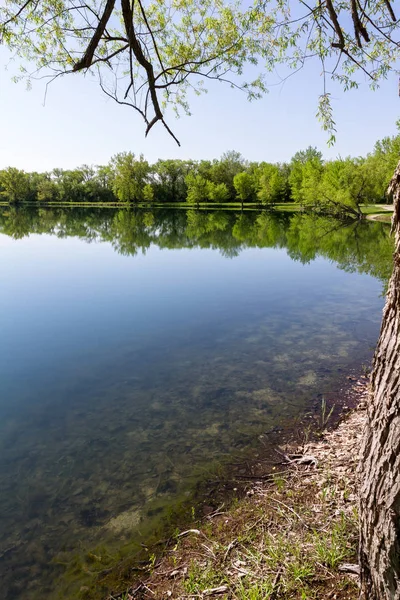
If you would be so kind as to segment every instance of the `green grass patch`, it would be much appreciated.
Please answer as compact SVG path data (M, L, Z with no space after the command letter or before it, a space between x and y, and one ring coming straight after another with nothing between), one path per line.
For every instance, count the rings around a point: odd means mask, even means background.
M393 211L393 205L390 210L383 208L382 205L377 204L379 205L362 205L361 207L362 213L366 215L375 214L387 214L391 215Z

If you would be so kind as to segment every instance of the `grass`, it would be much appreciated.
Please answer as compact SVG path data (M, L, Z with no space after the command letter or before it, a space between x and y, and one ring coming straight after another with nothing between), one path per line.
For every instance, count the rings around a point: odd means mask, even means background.
M328 423L328 422L331 417L335 407L335 405L334 405L328 410L327 404L325 399L326 398L322 397L321 406L321 414L320 419L319 426L321 430L325 429Z
M204 566L193 560L188 570L187 575L183 580L182 585L185 592L190 595L195 595L203 593L205 590L209 590L222 585L225 581L211 565Z
M262 583L258 583L253 585L247 586L241 580L237 588L236 593L238 600L263 600L266 598L270 597L273 592L273 584L269 582Z
M392 211L388 211L388 210L383 208L382 205L376 204L372 204L370 205L362 205L361 207L362 213L366 215L373 214L391 214Z
M179 557L174 564L182 564L186 556L191 558L187 570L183 569L173 582L173 598L201 597L211 595L212 590L227 589L222 598L233 598L238 600L281 599L325 598L333 587L344 592L336 598L357 598L357 586L338 571L338 566L345 560L355 560L356 547L355 542L356 523L343 513L333 518L330 505L325 502L323 512L316 512L310 504L309 489L289 478L286 489L279 491L272 485L259 491L260 497L242 501L233 513L228 513L228 518L215 521L207 536L186 540L175 552ZM330 522L331 526L321 531L321 525ZM160 588L156 588L156 597L162 597ZM274 500L282 503L277 505Z
M346 560L349 556L350 552L347 543L347 531L342 529L336 523L331 531L326 534L320 535L314 540L316 555L319 561L328 568L332 569L336 569L340 563ZM347 527L347 523L343 524Z
M296 212L300 211L300 207L298 204L289 202L287 203L274 204L274 209L278 211L289 212Z

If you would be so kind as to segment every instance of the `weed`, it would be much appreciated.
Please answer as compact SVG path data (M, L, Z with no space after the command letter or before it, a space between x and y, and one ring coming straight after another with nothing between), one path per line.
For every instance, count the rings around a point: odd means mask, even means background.
M335 407L335 405L333 405L330 409L328 413L327 410L327 406L326 401L324 397L322 397L321 406L320 428L321 430L325 429L326 426L332 414Z
M204 568L200 567L200 565L192 561L189 568L185 579L183 582L183 587L188 594L199 594L203 591L208 588L216 587L222 584L221 577L216 571L212 569L209 565Z
M303 435L303 443L304 445L308 444L309 440L310 440L313 429L311 424L309 424L305 427L304 428L302 433Z
M155 554L153 552L149 557L149 569L151 573L154 569L157 558Z
M296 585L294 586L297 587L297 584L309 579L314 575L314 569L312 564L308 563L304 557L302 561L295 561L289 564L287 570L287 574L290 578Z
M361 366L361 371L364 376L369 376L371 369L369 365L363 364Z
M334 525L330 533L321 535L318 536L315 541L315 548L318 559L323 564L329 568L336 569L340 563L349 556L350 552L347 543L347 534L341 523Z
M247 581L240 580L239 585L236 590L236 596L238 600L267 600L272 594L274 590L273 582L268 581L256 584L252 583L248 586L246 585Z
M284 489L286 485L286 481L282 476L273 474L273 481L277 488L279 492L282 492Z

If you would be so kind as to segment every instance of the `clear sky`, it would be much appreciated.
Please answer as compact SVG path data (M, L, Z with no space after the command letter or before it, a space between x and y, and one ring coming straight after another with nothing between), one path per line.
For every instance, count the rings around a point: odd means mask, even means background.
M44 106L45 81L34 82L32 91L26 91L24 83L15 84L10 80L16 69L5 49L0 47L0 113L1 117L0 168L12 166L27 170L47 171L55 167L73 168L83 164L106 164L111 156L122 151L132 151L137 154L143 153L151 163L160 158L218 158L226 150L238 150L246 159L258 161L264 160L273 162L289 160L296 151L311 145L319 147L326 158L351 155L363 155L372 149L376 140L396 132L395 123L399 116L400 103L397 77L393 75L375 92L370 91L365 81L359 90L344 92L332 84L331 89L338 133L336 146L328 148L326 144L327 137L315 117L319 94L323 91L319 65L310 63L299 73L290 78L282 85L275 85L262 100L249 103L244 94L225 85L214 82L209 88L209 93L190 100L192 116L183 116L178 120L171 114L168 122L182 144L180 149L159 123L145 140L144 125L139 115L127 107L119 106L103 95L94 78L77 74L67 76L51 84Z

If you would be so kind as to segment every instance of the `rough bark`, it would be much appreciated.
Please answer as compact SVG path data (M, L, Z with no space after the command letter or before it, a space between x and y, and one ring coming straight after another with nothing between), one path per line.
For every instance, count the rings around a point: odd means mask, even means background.
M395 250L393 271L388 290L379 340L375 354L371 382L371 394L368 410L368 420L361 453L360 476L360 532L361 599L366 600L400 600L400 162L389 187L395 206L392 226L395 234Z

